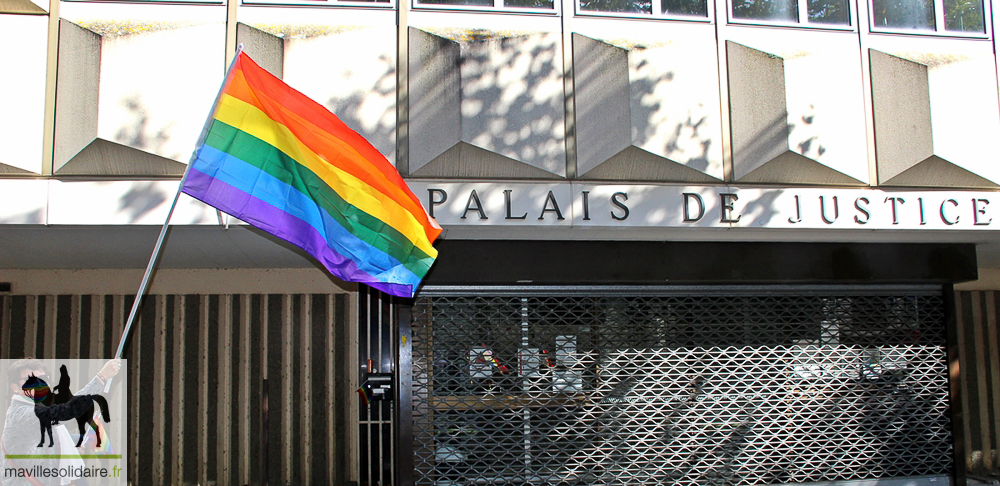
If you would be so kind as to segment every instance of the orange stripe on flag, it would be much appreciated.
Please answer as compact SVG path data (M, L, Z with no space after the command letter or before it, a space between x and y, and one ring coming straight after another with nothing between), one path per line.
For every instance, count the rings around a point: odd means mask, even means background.
M440 227L429 218L416 196L400 188L406 184L388 161L367 141L330 114L328 110L285 84L251 62L240 60L225 93L257 107L271 118L285 126L299 140L327 162L356 177L376 192L395 201L413 215L425 229L428 240L434 241L441 232Z

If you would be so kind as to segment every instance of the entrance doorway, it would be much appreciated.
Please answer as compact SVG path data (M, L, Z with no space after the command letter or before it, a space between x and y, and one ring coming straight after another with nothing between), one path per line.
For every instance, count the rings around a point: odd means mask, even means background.
M592 287L424 288L412 309L412 412L413 482L417 485L744 485L949 475L953 461L946 360L945 301L941 286L701 286L697 287Z

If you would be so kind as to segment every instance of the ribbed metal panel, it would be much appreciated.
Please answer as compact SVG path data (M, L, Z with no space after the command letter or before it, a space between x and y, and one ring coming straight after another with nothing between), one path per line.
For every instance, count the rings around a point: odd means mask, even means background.
M700 288L699 292L641 289L630 296L626 289L530 289L519 295L508 290L438 291L417 300L413 308L413 449L415 484L428 486L553 484L568 485L751 485L950 474L953 460L946 354L945 301L941 288L771 288Z
M957 338L959 350L959 383L963 397L962 406L964 446L968 476L996 479L1000 478L1000 451L997 446L1000 441L1000 332L997 327L1000 316L1000 291L961 291L956 293Z
M356 384L346 378L344 355L355 334L349 321L349 297L345 294L289 295L155 295L147 297L124 353L129 365L129 408L138 412L128 416L130 481L134 484L342 484L352 480L355 415ZM68 295L48 296L0 295L0 358L40 357L49 358L104 358L112 356L133 297L113 295Z

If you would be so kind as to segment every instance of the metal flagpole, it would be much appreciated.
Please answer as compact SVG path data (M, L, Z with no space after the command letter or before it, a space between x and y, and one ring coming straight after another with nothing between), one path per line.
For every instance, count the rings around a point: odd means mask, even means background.
M172 215L177 204L187 177L210 128L212 123L214 114L230 76L233 68L243 48L243 44L239 44L232 61L228 68L204 126L198 141L179 184L176 192L146 268L128 317L114 357L116 359L121 358L124 346L129 334L149 282L160 255ZM106 394L111 388L112 378L108 378L104 390Z

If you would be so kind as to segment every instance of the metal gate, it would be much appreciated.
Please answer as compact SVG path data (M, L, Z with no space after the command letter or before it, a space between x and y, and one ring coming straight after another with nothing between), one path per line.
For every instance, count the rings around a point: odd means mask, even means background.
M412 408L414 484L421 485L744 485L949 474L953 464L946 358L945 303L941 287L753 287L645 288L553 288L424 289L412 310Z

